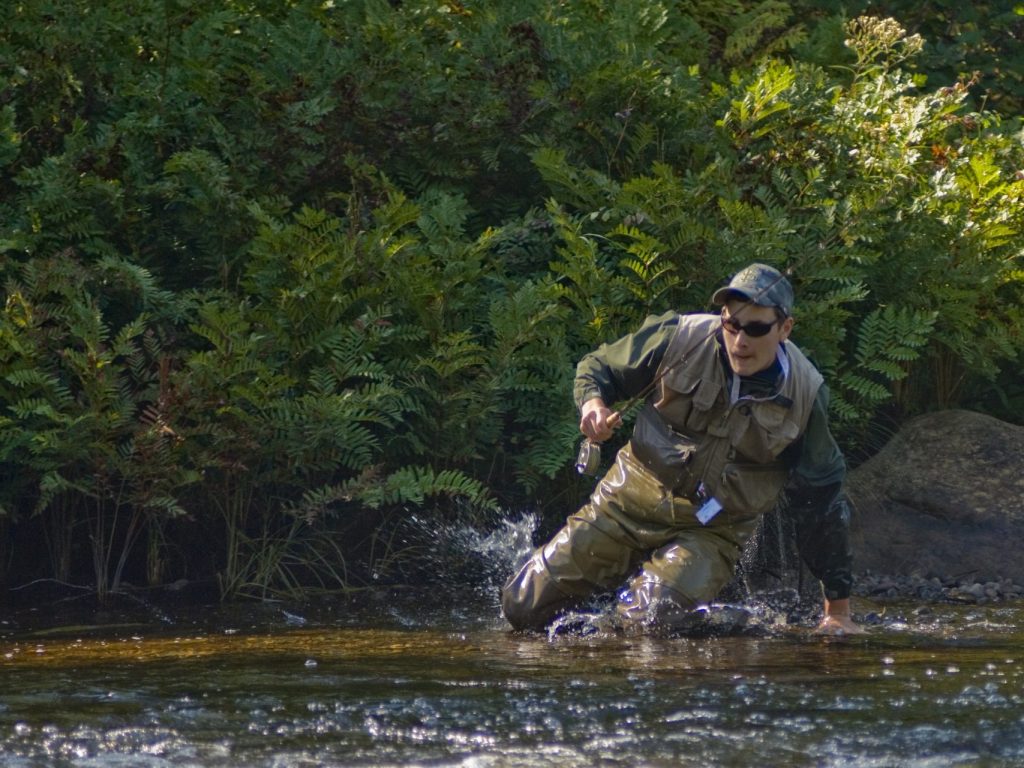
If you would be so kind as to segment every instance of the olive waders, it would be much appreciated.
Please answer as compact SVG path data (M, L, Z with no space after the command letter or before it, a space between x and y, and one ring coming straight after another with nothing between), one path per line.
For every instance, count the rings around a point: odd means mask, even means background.
M596 487L590 499L545 546L539 548L502 589L502 606L506 617L515 629L542 629L559 613L576 605L600 589L616 589L629 575L635 574L618 596L616 612L627 625L657 625L665 630L683 622L693 607L711 600L730 581L744 545L757 525L757 513L742 516L723 510L706 526L697 521L695 503L667 488L633 456L630 445L620 450L613 466Z

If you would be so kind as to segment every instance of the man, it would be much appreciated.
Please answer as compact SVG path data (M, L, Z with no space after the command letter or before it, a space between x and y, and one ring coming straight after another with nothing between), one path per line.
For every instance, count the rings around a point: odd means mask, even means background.
M620 415L609 406L635 396L647 395L632 436L583 508L507 582L502 592L502 611L516 629L541 629L559 614L601 589L615 588L631 577L617 599L617 613L627 624L669 630L699 605L711 601L732 577L742 550L762 514L773 508L784 488L797 521L799 553L823 586L824 616L816 631L825 634L862 633L850 616L851 563L848 504L841 490L846 464L827 426L828 393L820 374L789 339L793 326L793 288L775 268L755 263L740 272L711 298L722 314L666 314L649 318L639 330L584 357L577 367L574 395L581 412L580 430L587 439L598 443L611 437Z

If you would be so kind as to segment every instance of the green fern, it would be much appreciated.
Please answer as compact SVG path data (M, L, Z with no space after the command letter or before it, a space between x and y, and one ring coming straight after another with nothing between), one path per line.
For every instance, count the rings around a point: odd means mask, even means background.
M438 472L429 467L406 467L398 470L383 479L377 487L365 489L360 495L359 499L372 508L388 505L407 503L421 505L429 498L441 495L463 498L475 504L485 505L488 501L489 493L481 483L456 470L447 470Z
M837 414L842 420L862 422L872 415L878 405L892 398L892 385L907 377L909 364L917 360L931 338L937 315L933 312L921 312L908 307L887 306L874 310L863 319L859 328L855 358L856 369L840 375L835 408Z
M615 280L632 296L632 301L641 308L644 314L650 314L670 304L673 293L680 282L676 265L666 257L668 247L653 236L635 227L621 225L611 232L611 236L625 241L624 249L631 255L619 261L619 266L623 274Z
M763 0L759 3L741 3L730 23L732 28L725 42L724 53L727 60L733 63L749 61L756 56L763 56L788 49L802 41L806 34L801 25L791 25L789 18L792 12L791 4L778 0Z

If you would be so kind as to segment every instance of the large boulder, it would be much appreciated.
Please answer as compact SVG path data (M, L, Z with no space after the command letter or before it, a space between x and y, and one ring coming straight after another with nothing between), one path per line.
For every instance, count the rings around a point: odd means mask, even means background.
M848 475L848 492L854 507L853 538L856 569L888 574L967 578L978 581L1008 578L1024 584L1024 557L1020 557L1024 528L1024 428L976 413L957 410L928 414L908 422L882 451Z

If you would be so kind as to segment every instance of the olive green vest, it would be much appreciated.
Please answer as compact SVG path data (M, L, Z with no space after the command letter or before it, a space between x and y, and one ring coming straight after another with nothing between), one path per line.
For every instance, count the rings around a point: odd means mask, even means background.
M678 494L699 502L706 495L715 497L726 511L742 514L760 514L772 508L787 479L788 469L780 458L782 451L804 433L818 389L824 379L793 343L785 341L782 348L790 367L778 391L766 398L741 397L731 404L728 379L720 358L715 333L720 323L719 315L685 315L680 317L680 326L659 367L660 385L639 414L631 441L632 454Z

